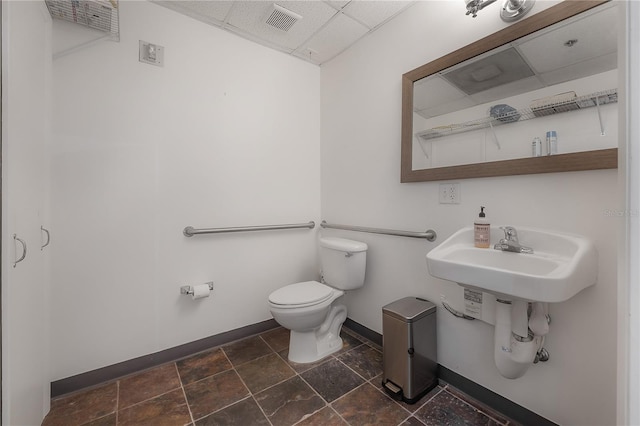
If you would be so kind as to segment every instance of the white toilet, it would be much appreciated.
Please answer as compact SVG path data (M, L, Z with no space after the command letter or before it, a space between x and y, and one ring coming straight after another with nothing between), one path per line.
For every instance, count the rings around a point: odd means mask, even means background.
M334 303L345 291L359 288L364 285L367 245L361 242L338 238L320 238L321 279L322 283L315 281L308 281L288 285L277 290L270 294L269 299L270 310L275 320L284 327L290 330L289 360L298 363L311 363L340 350L343 344L340 335L341 327L347 317L347 308L343 305Z

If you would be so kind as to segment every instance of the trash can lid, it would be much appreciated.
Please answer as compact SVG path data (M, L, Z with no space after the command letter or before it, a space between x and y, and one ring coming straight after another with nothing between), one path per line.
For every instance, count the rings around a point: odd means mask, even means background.
M413 297L405 297L389 304L383 307L383 314L387 314L397 318L406 322L413 322L429 314L435 313L436 305L424 299Z

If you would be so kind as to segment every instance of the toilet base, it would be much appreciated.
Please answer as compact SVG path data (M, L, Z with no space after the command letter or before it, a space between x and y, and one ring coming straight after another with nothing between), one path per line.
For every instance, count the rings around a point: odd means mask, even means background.
M291 330L288 358L291 361L297 363L310 363L315 362L342 349L343 343L340 334L342 325L346 319L347 311L345 305L338 305L332 307L323 324L316 330L302 332Z
M342 339L338 336L338 338L317 340L315 332L301 332L291 331L288 359L293 362L298 363L311 363L317 361L342 349L343 345Z

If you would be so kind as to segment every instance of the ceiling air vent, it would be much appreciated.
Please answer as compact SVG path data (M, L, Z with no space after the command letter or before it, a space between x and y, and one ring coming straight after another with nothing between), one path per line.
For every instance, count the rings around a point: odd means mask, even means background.
M280 30L286 32L298 21L303 17L274 3L267 16L265 23Z
M118 0L44 0L47 6L52 18L72 22L97 30L102 31L114 41L120 41L120 20L118 12Z
M52 18L64 20L72 22L97 30L107 33L115 40L119 41L119 25L118 0L44 0L52 17Z

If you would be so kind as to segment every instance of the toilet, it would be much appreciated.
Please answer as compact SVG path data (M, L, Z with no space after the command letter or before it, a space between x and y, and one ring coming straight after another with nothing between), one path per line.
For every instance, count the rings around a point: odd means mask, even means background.
M306 281L288 285L269 294L269 304L272 315L279 324L290 330L290 339L288 360L298 363L309 363L314 362L340 350L343 344L340 334L342 325L347 317L347 307L336 302L347 290L361 288L364 284L367 245L362 242L339 238L320 238L321 281Z

